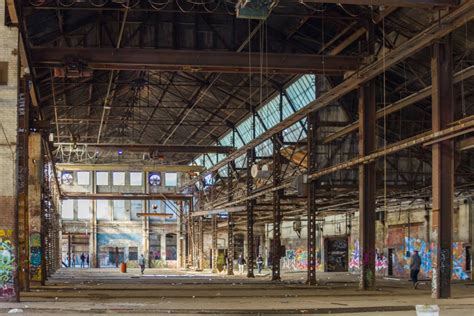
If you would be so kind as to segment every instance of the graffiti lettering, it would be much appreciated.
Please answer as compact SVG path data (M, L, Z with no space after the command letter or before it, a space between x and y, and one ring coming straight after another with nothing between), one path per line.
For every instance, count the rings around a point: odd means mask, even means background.
M41 240L41 236L39 232L34 232L30 234L30 272L31 280L38 281L42 281L42 271L41 267L42 259Z
M2 236L0 239L0 298L10 298L15 295L13 279L15 268L15 253L13 244L11 242L7 237L12 235L12 230L0 230L0 236Z

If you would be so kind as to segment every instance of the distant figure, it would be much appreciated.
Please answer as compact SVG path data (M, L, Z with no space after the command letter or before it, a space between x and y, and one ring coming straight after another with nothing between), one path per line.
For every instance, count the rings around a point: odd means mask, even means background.
M415 250L413 255L411 256L410 269L410 274L413 285L415 289L417 288L419 284L418 280L418 276L422 262L417 250Z
M142 275L144 274L145 266L145 259L143 254L142 253L138 261L139 265L141 269L141 273Z
M90 258L88 253L86 259L87 267L90 268Z
M76 268L75 267L76 265L76 256L77 255L73 254L72 261L72 267Z
M257 258L257 262L258 274L262 274L261 273L263 267L263 263L264 263L263 259L261 255L260 254Z
M81 268L84 268L85 262L86 257L85 256L83 252L80 257L81 263Z
M243 275L244 271L244 266L246 263L245 258L244 260L243 255L242 252L239 256L238 260L239 274Z

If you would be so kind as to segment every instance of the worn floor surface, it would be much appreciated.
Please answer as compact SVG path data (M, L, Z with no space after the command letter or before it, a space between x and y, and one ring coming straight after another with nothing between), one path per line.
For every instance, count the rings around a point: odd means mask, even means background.
M306 273L285 273L281 283L272 283L268 271L254 279L249 279L238 275L231 277L222 274L214 275L208 272L180 271L161 269L147 269L144 275L140 275L138 269L130 269L126 274L122 274L116 269L62 269L43 286L34 287L31 292L21 292L21 303L0 303L0 313L7 313L13 309L21 309L23 314L112 314L130 315L189 314L241 315L302 314L375 315L416 315L414 308L416 304L438 304L441 309L441 315L474 315L474 282L458 282L453 285L453 298L446 300L434 300L430 298L431 291L429 282L424 283L419 290L412 289L408 280L394 280L378 279L376 291L358 291L357 276L346 273L318 273L318 287L309 287L304 284Z

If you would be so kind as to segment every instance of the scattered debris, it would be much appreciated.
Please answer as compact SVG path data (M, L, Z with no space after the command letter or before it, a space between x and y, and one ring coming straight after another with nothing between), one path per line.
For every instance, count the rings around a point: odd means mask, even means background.
M15 308L16 309L11 309L7 312L10 314L17 313L23 313L23 309L19 309Z

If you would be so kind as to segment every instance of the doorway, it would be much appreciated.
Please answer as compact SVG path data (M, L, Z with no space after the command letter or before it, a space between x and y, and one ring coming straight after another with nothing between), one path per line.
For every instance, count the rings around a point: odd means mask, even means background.
M329 237L325 239L325 254L326 262L325 266L326 268L326 272L344 272L348 271L348 241L347 237Z

